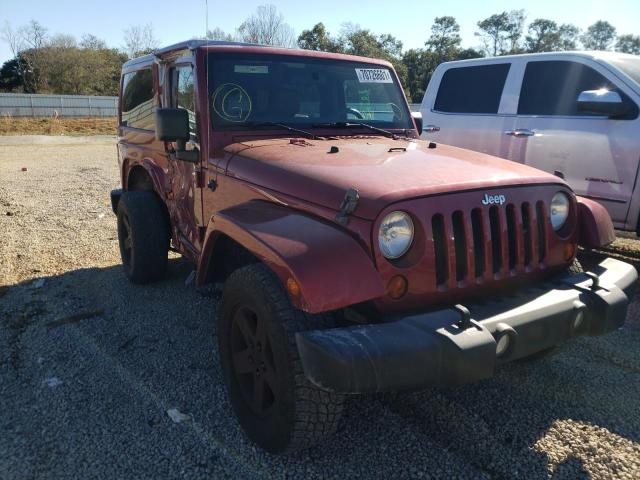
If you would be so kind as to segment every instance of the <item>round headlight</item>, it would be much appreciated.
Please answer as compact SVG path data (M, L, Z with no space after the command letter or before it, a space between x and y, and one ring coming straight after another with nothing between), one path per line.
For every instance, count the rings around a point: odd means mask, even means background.
M394 211L385 216L379 228L379 248L386 259L395 259L400 257L406 253L412 244L414 233L414 226L410 217L407 213L399 211Z
M556 231L560 230L565 223L569 215L570 203L568 195L563 192L558 192L553 196L550 207L550 218L553 229Z

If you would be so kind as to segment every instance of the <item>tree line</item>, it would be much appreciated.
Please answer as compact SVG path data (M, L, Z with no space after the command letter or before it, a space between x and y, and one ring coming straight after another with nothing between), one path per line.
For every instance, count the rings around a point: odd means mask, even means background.
M478 31L474 33L482 46L474 48L463 48L460 33L460 26L454 17L448 16L436 17L431 27L430 35L422 48L403 50L402 43L390 34L379 35L348 23L337 37L332 37L321 22L311 29L303 31L298 38L298 47L307 49L346 53L387 59L393 64L405 89L408 99L415 103L421 102L427 85L436 67L443 62L483 57L514 54L576 50L580 48L588 50L613 50L640 55L640 36L630 34L617 36L615 27L605 21L598 21L583 32L576 26L569 24L558 24L552 20L539 18L532 21L525 30L525 13L522 9L496 14L477 22Z
M1 32L2 38L8 45L14 56L0 67L0 91L9 92L117 96L122 64L129 59L152 51L159 46L151 25L131 26L123 31L123 45L120 49L108 47L105 41L91 34L84 34L79 41L74 36L66 34L57 34L51 35L46 27L34 20L15 29L6 22Z
M206 39L236 41L349 54L388 59L394 66L411 102L420 102L433 71L442 62L486 56L585 49L590 50L611 50L640 55L640 36L629 34L618 35L615 26L601 19L583 31L573 24L559 24L551 19L537 18L527 24L525 10L514 10L497 13L477 22L475 35L479 45L472 49L463 47L458 21L452 16L436 17L422 48L403 49L403 43L390 33L379 34L352 23L345 23L337 34L333 36L321 22L297 35L274 5L262 5L231 33L217 27L207 32ZM0 91L40 93L104 95L117 95L121 64L128 59L155 50L159 43L150 24L130 27L123 32L123 47L110 49L104 41L92 35L86 34L78 41L72 36L64 34L50 35L47 29L36 21L32 21L27 25L14 29L6 23L1 36L10 47L14 57L0 67Z

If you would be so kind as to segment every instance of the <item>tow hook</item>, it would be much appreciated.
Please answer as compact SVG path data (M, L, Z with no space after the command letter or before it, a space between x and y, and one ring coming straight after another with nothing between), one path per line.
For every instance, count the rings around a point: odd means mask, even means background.
M340 211L335 218L338 223L342 225L347 225L349 221L348 217L356 208L358 204L359 198L359 194L358 189L353 188L348 189L342 202L340 206Z
M599 288L599 282L600 280L598 275L594 273L590 272L585 272L585 275L591 279L592 280L591 291L597 291Z
M458 322L458 327L464 330L472 327L473 325L471 321L471 317L470 312L465 306L459 304L452 306L460 315L460 319Z

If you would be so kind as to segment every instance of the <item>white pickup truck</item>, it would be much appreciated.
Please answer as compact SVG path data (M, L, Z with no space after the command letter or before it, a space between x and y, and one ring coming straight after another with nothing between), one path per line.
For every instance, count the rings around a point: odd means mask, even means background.
M640 163L640 57L610 52L560 52L497 57L442 63L433 74L422 102L423 138L494 155L533 166L564 178L577 194L597 201L607 208L616 228L639 232L640 188L638 180Z

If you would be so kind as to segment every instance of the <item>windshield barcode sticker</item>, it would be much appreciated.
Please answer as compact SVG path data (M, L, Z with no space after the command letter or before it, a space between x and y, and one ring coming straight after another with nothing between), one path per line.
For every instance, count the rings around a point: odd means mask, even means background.
M358 79L360 83L394 83L390 73L389 69L377 69L355 68Z

